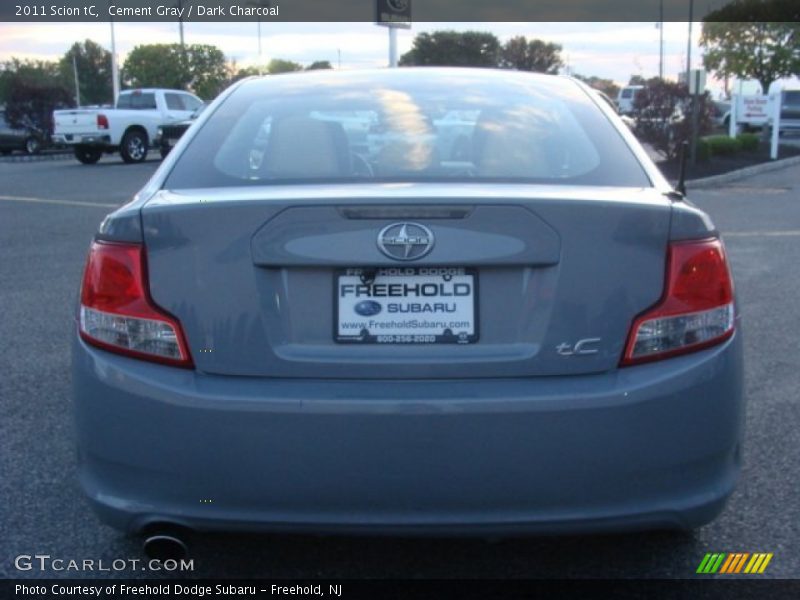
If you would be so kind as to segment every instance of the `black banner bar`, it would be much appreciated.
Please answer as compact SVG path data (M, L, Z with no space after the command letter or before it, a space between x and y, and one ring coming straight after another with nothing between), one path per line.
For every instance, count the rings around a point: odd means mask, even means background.
M180 20L187 22L241 22L245 21L280 22L374 22L376 18L376 0L1 0L0 5L0 21L21 22L96 22L113 20L123 22L160 22ZM502 0L414 0L412 17L414 22L544 22L683 21L688 21L690 0L663 0L663 20L660 16L660 0ZM793 0L710 0L693 0L694 21L709 17L721 21L800 21L800 3ZM405 0L391 0L401 14L406 8Z
M55 598L74 600L80 598L121 599L143 598L169 600L192 598L248 598L302 600L325 598L332 600L373 600L460 599L479 598L486 600L497 598L545 598L556 597L560 600L597 597L619 599L646 598L730 600L744 598L780 600L800 597L800 580L758 580L753 577L707 578L699 576L695 579L671 580L410 580L282 580L277 579L225 580L146 580L82 579L40 580L3 580L1 598Z

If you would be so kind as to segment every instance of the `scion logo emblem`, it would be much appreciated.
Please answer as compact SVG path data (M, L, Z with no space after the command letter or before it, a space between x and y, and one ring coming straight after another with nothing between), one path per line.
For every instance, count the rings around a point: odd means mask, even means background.
M407 261L419 259L426 255L434 248L434 235L430 229L418 223L404 222L389 225L381 230L378 235L377 244L382 253L393 259Z

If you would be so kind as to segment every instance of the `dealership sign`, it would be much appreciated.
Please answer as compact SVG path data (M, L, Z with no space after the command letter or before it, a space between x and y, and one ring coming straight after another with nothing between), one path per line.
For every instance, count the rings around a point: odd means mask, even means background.
M376 24L394 28L411 28L411 0L376 0Z
M773 113L772 100L770 96L762 95L740 95L735 97L737 102L736 111L736 122L755 126L762 126L768 123Z

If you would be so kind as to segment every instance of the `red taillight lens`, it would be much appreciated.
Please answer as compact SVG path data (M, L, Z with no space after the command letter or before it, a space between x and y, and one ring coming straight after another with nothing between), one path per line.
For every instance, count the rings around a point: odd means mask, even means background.
M97 114L96 120L98 129L105 129L105 130L109 129L109 124L107 116L103 114Z
M734 330L734 302L733 283L722 243L718 238L708 240L672 243L668 250L666 283L664 294L658 304L636 318L631 329L622 362L623 366L656 360L705 348L720 342L731 336Z
M193 366L179 321L156 306L149 296L144 251L141 245L104 242L94 242L91 247L84 275L81 295L79 331L84 340L101 348L135 357L183 367Z

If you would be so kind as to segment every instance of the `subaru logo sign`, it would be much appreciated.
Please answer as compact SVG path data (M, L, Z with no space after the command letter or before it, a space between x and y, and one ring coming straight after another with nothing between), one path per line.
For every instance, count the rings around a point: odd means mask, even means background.
M366 317L377 315L381 312L382 308L381 304L373 300L365 300L358 303L354 306L354 310L358 315Z
M411 222L403 222L389 225L381 230L378 235L377 245L383 254L395 260L408 261L414 260L424 257L434 248L434 235L430 229L420 224Z

